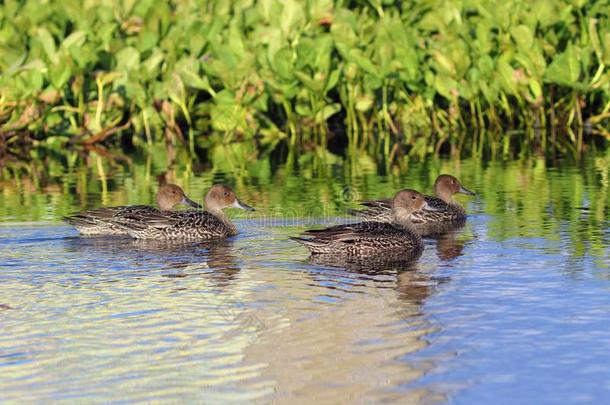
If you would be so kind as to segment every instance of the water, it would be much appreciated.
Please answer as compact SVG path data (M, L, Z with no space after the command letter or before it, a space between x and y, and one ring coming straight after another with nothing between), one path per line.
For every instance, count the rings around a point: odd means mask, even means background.
M505 163L486 163L474 160L407 162L392 168L364 156L351 160L316 151L286 163L233 151L210 154L203 164L174 164L166 172L164 160L135 160L130 167L92 159L88 165L69 170L57 164L42 171L35 163L3 172L0 203L0 401L38 402L56 400L85 402L175 400L215 402L317 402L486 403L568 403L603 402L610 394L610 274L609 179L610 153L588 158L580 163L534 159ZM467 187L478 192L476 198L460 197L470 214L466 227L439 240L427 239L424 254L415 266L371 269L310 262L305 249L286 238L316 224L345 222L344 208L355 205L354 200L389 195L403 185L429 191L436 176L443 171L457 175ZM241 235L225 242L180 244L80 237L60 220L62 215L95 206L152 202L159 175L184 186L190 196L199 200L211 183L222 180L234 185L240 198L258 208L257 216L234 215Z

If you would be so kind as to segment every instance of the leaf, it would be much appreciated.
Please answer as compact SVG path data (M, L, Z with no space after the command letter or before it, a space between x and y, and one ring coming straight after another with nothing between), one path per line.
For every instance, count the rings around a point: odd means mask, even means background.
M509 94L516 95L518 94L517 85L515 78L514 70L508 61L508 56L504 55L498 59L497 64L497 71L499 76L500 82L504 91Z
M315 120L317 124L321 124L325 122L333 115L341 111L341 105L338 103L334 103L332 104L326 105L323 109L316 114Z
M358 49L351 49L346 52L345 56L348 61L352 62L365 71L378 78L380 77L379 72L376 66L371 62L369 58L364 56L362 51Z
M570 42L563 53L556 55L551 63L548 67L545 73L545 80L551 82L571 86L576 84L580 76L580 64L574 47Z
M260 0L257 2L260 10L260 13L266 23L270 22L271 15L271 11L276 5L274 0Z
M174 71L171 76L171 80L166 83L167 89L168 94L171 100L177 104L183 106L186 100L186 89L182 79L178 72Z
M369 94L365 94L361 96L356 100L355 107L358 111L365 112L371 109L373 105L374 101L374 97Z
M529 86L531 93L533 96L535 101L543 99L542 98L542 87L539 81L535 80L533 78L529 80Z
M492 49L493 46L490 33L492 28L487 20L483 20L478 24L476 26L476 35L473 43L482 55L488 55Z
M311 117L312 113L310 105L308 101L304 100L298 100L295 106L295 112L299 115L303 117Z
M512 27L510 31L512 36L521 51L522 50L527 51L533 46L534 38L532 32L527 26L523 25L519 25L515 27Z
M54 64L58 64L59 60L57 53L56 46L53 38L47 29L43 27L39 27L37 31L37 38L50 61Z
M440 73L444 73L449 75L455 78L456 70L454 62L450 58L438 51L433 54L433 57L437 64L439 74Z
M313 91L314 92L320 92L323 90L324 86L324 81L321 81L315 80L310 77L306 73L297 71L293 73L305 86L307 88Z
M116 54L117 66L117 70L128 71L132 70L138 67L140 60L140 55L137 49L133 47L127 47L122 49Z
M84 31L74 31L68 36L64 39L61 45L63 47L66 49L70 49L72 47L82 47L88 37Z
M60 90L66 85L72 74L70 66L65 63L64 64L60 64L53 66L49 68L49 77L52 84L54 88Z
M301 27L305 20L305 15L302 4L294 0L284 0L281 20L281 29L285 36L291 38Z
M603 50L603 61L606 66L610 65L610 32L606 32L603 36L604 49Z
M335 88L335 87L339 81L341 71L338 69L332 71L328 77L325 87L325 92L327 92Z
M244 111L240 105L233 103L234 104L221 103L213 106L211 110L211 119L213 128L218 131L233 131L244 123Z
M589 18L588 28L588 32L592 47L598 59L601 60L603 59L603 53L601 47L600 39L597 30L597 26L598 20L591 18Z
M292 62L293 56L292 51L289 47L284 47L277 52L274 56L273 60L272 69L279 75L281 79L288 81L294 80L294 70Z
M145 70L151 77L156 75L159 71L159 67L165 58L165 56L163 52L157 49L146 59L146 60L142 62L143 66L144 66Z
M214 94L214 91L211 86L209 80L207 76L200 76L195 72L191 70L182 70L181 74L187 86L190 87L199 89L204 90L211 94Z
M147 30L140 34L138 44L138 51L141 53L147 52L154 48L158 43L158 37L157 33Z
M335 42L348 47L354 47L358 42L358 38L356 34L352 28L350 24L344 21L337 21L332 24L331 29L331 33L332 37Z
M24 75L25 80L26 79L25 83L31 95L37 92L42 88L43 84L43 75L41 71L36 69L28 70Z
M300 41L296 49L297 57L296 59L297 67L300 68L307 66L314 68L316 67L317 51L318 46L317 42L309 38L305 38Z
M376 76L372 75L365 75L363 79L363 86L366 91L373 91L377 90L381 88L383 84L382 80Z
M146 91L143 85L137 82L127 81L125 88L127 96L135 101L137 105L141 108L146 108L148 103L147 100L147 96Z
M477 66L480 71L484 76L488 76L490 74L494 71L494 63L492 58L488 55L483 55L478 61Z
M555 2L549 1L536 1L532 3L532 7L530 13L540 25L543 29L560 21L560 18L557 11L557 6Z
M100 74L98 79L101 85L105 86L113 82L117 79L123 77L123 73L121 72L111 71L109 72L104 72Z
M458 85L456 81L452 78L447 76L441 75L436 75L435 80L435 87L439 94L440 94L448 100L452 100L456 98L458 94Z

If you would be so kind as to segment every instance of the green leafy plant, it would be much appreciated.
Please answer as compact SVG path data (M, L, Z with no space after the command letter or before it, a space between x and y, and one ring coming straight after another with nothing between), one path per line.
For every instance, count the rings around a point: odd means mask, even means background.
M314 0L242 0L233 2L176 0L160 3L150 0L76 1L6 0L0 9L0 147L14 151L29 145L56 148L131 140L134 145L150 148L155 143L185 141L191 148L216 142L251 141L269 151L286 139L292 145L325 145L330 136L346 136L351 148L373 148L395 157L398 144L411 155L420 157L445 151L500 154L533 146L567 153L584 151L587 141L609 139L610 99L610 11L605 0L548 2L469 0L448 3L435 0L380 1Z

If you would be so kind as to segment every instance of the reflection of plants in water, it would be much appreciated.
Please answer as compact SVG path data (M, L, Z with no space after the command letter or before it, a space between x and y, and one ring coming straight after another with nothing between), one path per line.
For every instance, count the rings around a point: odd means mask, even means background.
M240 197L258 209L254 218L270 218L277 214L292 218L302 218L311 215L322 217L344 216L346 208L357 206L357 200L391 196L398 189L408 187L430 193L436 176L441 173L452 173L477 192L476 199L458 197L473 215L486 215L486 232L492 239L503 240L515 237L542 237L553 241L565 240L569 254L579 257L589 252L599 258L604 256L608 236L601 231L607 227L610 161L610 151L578 162L559 162L551 166L543 159L524 159L519 161L482 163L475 159L458 161L444 160L428 160L417 163L405 161L404 165L378 164L373 156L360 151L342 158L325 150L314 149L297 156L289 154L285 156L263 155L252 145L238 143L216 146L203 152L197 161L180 151L169 152L163 147L156 153L133 157L129 163L95 157L68 159L55 159L51 156L41 156L42 160L9 163L0 170L0 218L16 221L58 220L62 215L102 205L143 204L153 203L160 176L183 186L191 197L200 201L210 185L215 182L226 182L233 185ZM233 216L244 217L243 212L230 212Z

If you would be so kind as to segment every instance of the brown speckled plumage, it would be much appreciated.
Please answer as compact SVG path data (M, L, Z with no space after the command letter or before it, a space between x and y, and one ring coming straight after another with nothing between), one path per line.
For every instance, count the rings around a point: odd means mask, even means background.
M382 253L394 253L420 251L423 247L421 238L418 234L407 228L396 224L385 222L363 222L350 225L340 225L317 231L310 231L304 232L303 236L309 236L313 238L292 238L308 247L314 254L329 254L362 255Z
M149 215L135 215L128 218L128 222L123 221L122 223L116 225L121 227L131 236L138 239L179 240L204 240L219 239L233 236L238 234L236 227L226 219L224 220L206 211L194 211L192 212L160 213Z
M126 231L121 227L114 224L113 222L128 221L131 215L159 213L161 211L153 207L141 205L129 206L107 207L90 210L64 218L65 221L76 228L82 235L127 235Z
M157 203L160 209L153 207L144 205L105 207L90 210L70 216L64 217L64 221L75 227L82 235L97 235L106 236L127 235L125 227L120 225L126 225L136 217L140 216L155 215L172 215L171 209L176 205L182 204L197 208L201 208L201 206L188 198L180 187L172 184L166 184L159 188L157 196Z
M411 214L411 221L415 230L422 235L439 232L443 228L462 225L466 219L466 212L463 207L453 199L453 194L457 193L461 193L469 195L474 195L474 193L464 188L455 177L448 175L440 175L435 182L435 191L437 197L425 196L426 204L433 209L421 209ZM380 199L378 200L366 201L361 204L367 208L360 210L350 210L351 214L362 218L368 221L376 221L387 222L392 220L392 199Z
M232 190L228 187L223 185L214 185L206 196L207 211L163 212L148 214L137 214L129 216L114 224L131 236L138 239L175 240L207 240L227 238L238 234L238 230L223 213L223 209L232 207L250 210L255 210L239 201Z
M367 256L374 257L378 255L384 255L417 257L423 249L422 239L413 229L409 219L411 215L426 206L424 198L421 194L413 190L402 190L394 197L392 205L392 222L383 222L371 221L353 224L339 225L320 230L312 230L304 232L303 237L291 238L304 245L314 254L326 254L356 256Z

